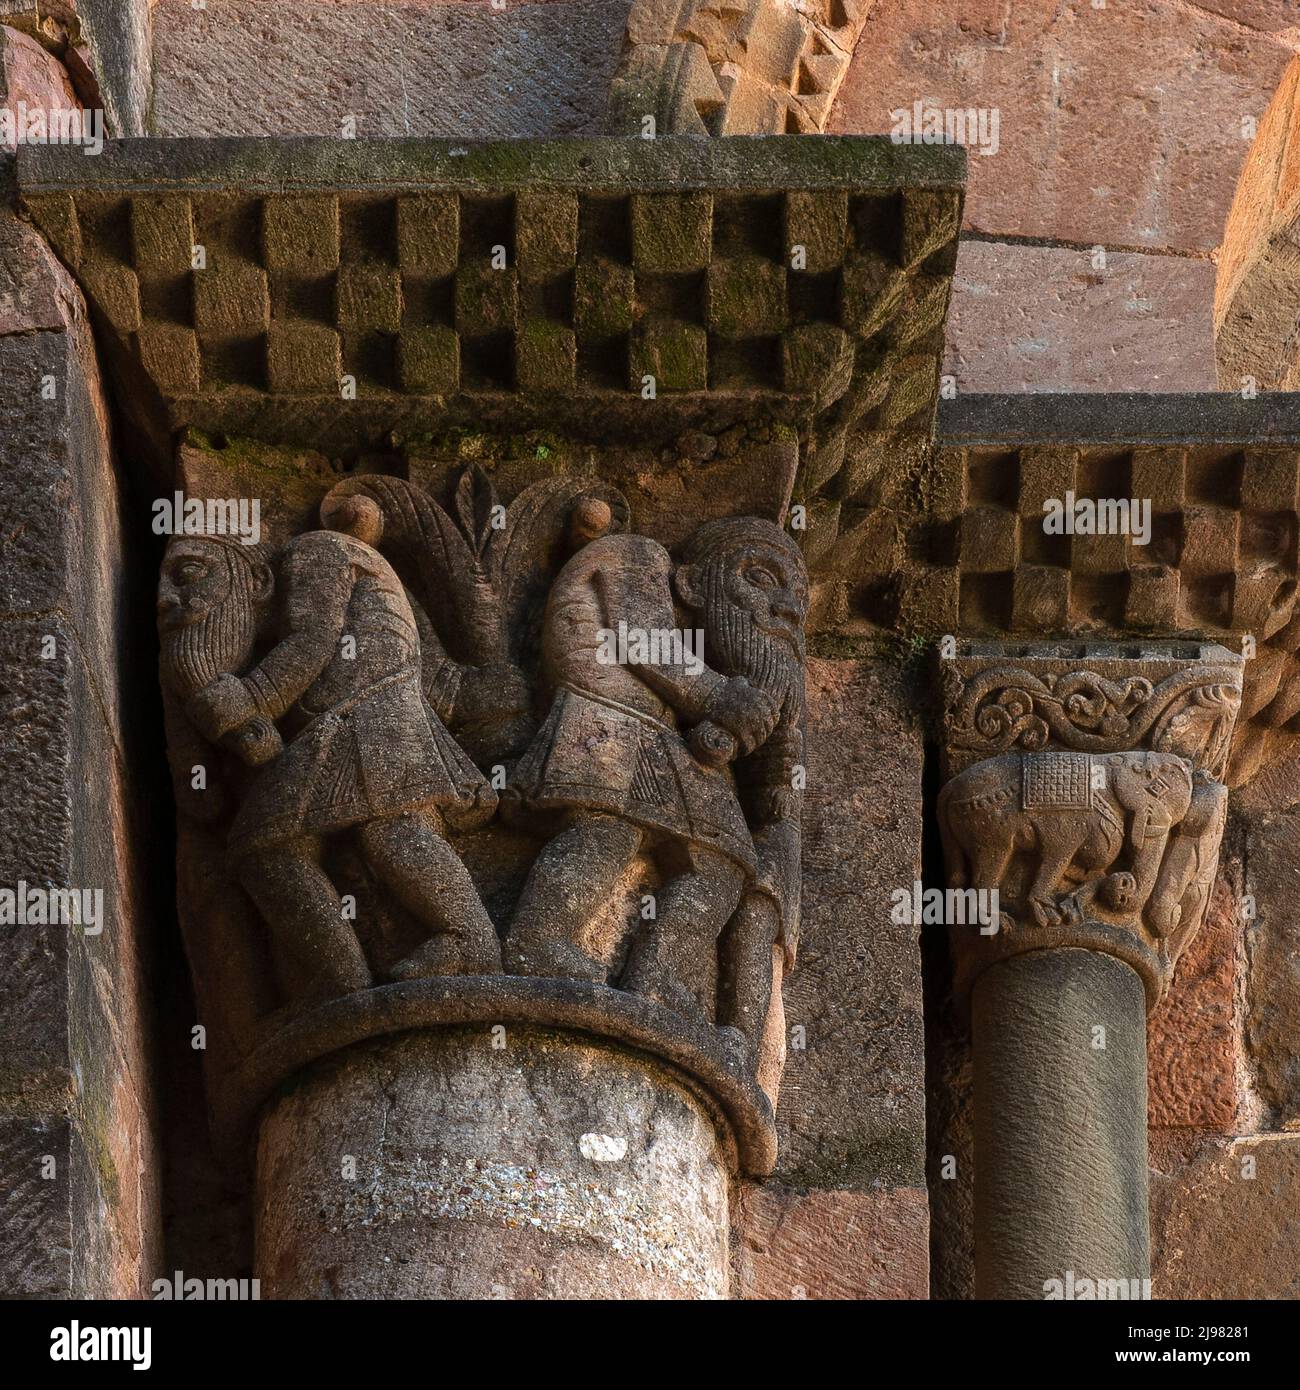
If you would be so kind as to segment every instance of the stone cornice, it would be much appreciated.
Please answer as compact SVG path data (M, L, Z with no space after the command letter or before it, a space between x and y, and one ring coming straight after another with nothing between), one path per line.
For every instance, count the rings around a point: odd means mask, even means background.
M716 432L742 420L785 422L833 462L852 424L930 432L959 219L965 152L953 148L897 146L885 138L823 137L804 141L665 138L494 142L291 140L139 140L111 143L98 159L58 148L24 149L17 162L21 204L83 284L124 378L158 397L161 434L189 426L353 453L386 438L469 424L506 433L545 425L574 437L666 443L688 428Z

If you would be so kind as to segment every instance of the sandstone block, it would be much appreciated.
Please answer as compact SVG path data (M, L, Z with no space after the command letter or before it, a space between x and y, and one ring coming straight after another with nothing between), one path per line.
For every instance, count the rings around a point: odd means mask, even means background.
M1300 1291L1300 1135L1266 1134L1249 1137L1217 1139L1189 1148L1153 1135L1151 1204L1153 1297L1184 1299L1296 1299Z
M1108 251L1105 270L1096 269L1089 251L968 241L961 243L947 334L948 347L944 368L964 391L1207 391L1216 389L1211 318L1214 270L1208 261Z
M773 1183L741 1183L733 1227L735 1242L735 1284L732 1297L748 1299L834 1299L839 1300L926 1299L929 1292L928 1199L924 1188L903 1187L877 1191L812 1190L804 1194Z
M841 660L811 660L808 671L809 726L808 777L804 817L804 916L798 968L785 987L788 1054L777 1117L782 1149L776 1178L789 1185L863 1190L881 1186L919 1189L924 1183L924 1055L918 927L891 922L892 889L908 889L920 875L922 741L897 671L883 664Z
M510 5L504 11L468 4L376 4L369 0L309 0L289 6L269 0L221 0L198 10L187 0L158 0L152 11L153 49L152 133L159 135L342 135L349 120L357 137L432 135L450 138L596 134L602 126L610 83L620 54L630 0L575 0L571 3ZM120 0L99 0L107 8Z

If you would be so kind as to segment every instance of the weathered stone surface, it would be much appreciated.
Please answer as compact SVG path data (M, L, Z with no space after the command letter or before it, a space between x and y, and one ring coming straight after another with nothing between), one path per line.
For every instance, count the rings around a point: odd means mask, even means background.
M67 1132L55 1178L40 1202L14 1225L7 1217L2 1243L28 1240L35 1221L41 1246L61 1261L38 1277L39 1291L94 1296L135 1295L148 1282L160 1239L145 1024L144 943L148 918L138 876L140 824L135 811L127 705L133 643L126 634L127 584L120 539L120 506L109 446L106 408L81 298L33 233L6 214L0 225L0 257L6 282L19 288L29 310L11 309L0 345L0 377L6 426L0 452L0 693L0 803L0 884L102 890L104 912L94 935L72 925L9 927L5 982L0 998L0 1105L14 1124Z
M983 231L1128 247L1170 247L1207 253L1217 245L1248 144L1242 118L1262 114L1292 52L1275 39L1176 0L1139 0L1119 5L1006 5L1000 0L883 0L868 20L828 128L835 131L889 131L892 111L920 101L942 108L993 108L1001 114L997 154L973 157L966 223Z
M798 969L785 987L785 1018L788 1054L778 1109L780 1156L777 1178L793 1187L847 1188L920 1187L924 1171L924 1052L918 926L891 922L894 889L910 890L920 876L922 744L908 692L897 670L881 662L815 659L808 664L808 772L804 814L804 912Z
M1156 1133L1151 1148L1152 1294L1157 1299L1294 1299L1300 1296L1300 1135L1274 1133L1196 1143Z
M257 0L231 0L196 10L188 0L160 0L153 11L154 59L152 132L160 135L241 134L342 134L344 118L353 118L357 137L431 135L455 138L595 134L602 126L609 85L620 51L629 0L576 0L572 3L509 5L504 11L468 4L418 5L319 0L289 6Z
M1148 1121L1151 1126L1231 1132L1236 1128L1240 1106L1239 1077L1243 1059L1236 1000L1238 956L1243 926L1240 910L1240 864L1231 861L1221 865L1202 930L1179 963L1167 998L1148 1020Z
M1293 1128L1300 1115L1300 911L1300 824L1293 815L1252 819L1247 831L1246 890L1254 897L1255 919L1246 924L1246 1038L1261 1098L1275 1111L1277 1128Z
M139 136L145 134L151 98L151 17L155 0L75 0L81 28L103 102L108 133L114 136Z
M47 244L31 227L6 213L0 220L0 336L42 330L62 330L80 296L72 281L51 253Z
M352 1051L318 1067L272 1107L262 1127L258 1161L258 1271L265 1296L284 1298L719 1298L728 1295L727 1174L711 1119L692 1094L656 1065L568 1036L509 1029L495 1042L489 1030L406 1036Z
M1300 215L1300 168L1296 154L1296 130L1300 117L1296 94L1300 89L1300 59L1289 66L1262 120L1239 180L1223 236L1215 298L1216 351L1220 384L1226 389L1238 389L1245 378L1255 381L1260 389L1293 390L1300 378L1293 328L1300 299L1300 267L1295 248L1295 228Z
M1300 46L1300 36L1297 32L1297 15L1288 0L1198 0L1198 8L1237 22L1247 27L1276 35L1279 41L1294 47Z
M77 1223L68 1221L72 1203L71 1125L60 1113L42 1117L8 1113L0 1117L0 1171L5 1175L0 1200L0 1282L7 1298L66 1298L74 1286L73 1244Z
M1209 391L1216 389L1211 309L1215 272L1209 260L1107 251L1104 270L1096 267L1092 250L969 241L962 242L954 284L944 372L955 377L960 392Z
M771 1300L788 1299L837 1300L926 1299L929 1295L928 1197L925 1188L901 1187L869 1191L821 1190L799 1192L772 1182L762 1184L740 1183L733 1223L734 1259L733 1298Z
M80 104L65 70L33 37L7 26L0 26L0 105L8 112L11 125L23 127L23 113L40 113L43 122L48 119L45 113L78 108ZM0 142L0 150L11 150L16 146L13 138Z

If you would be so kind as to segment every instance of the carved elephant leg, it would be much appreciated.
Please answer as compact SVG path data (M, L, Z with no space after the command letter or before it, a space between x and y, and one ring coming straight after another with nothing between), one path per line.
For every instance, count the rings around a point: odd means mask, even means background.
M1062 920L1062 911L1056 900L1060 883L1074 856L1076 845L1072 840L1062 845L1043 845L1041 849L1041 860L1028 894L1028 901L1033 917L1039 926L1054 924Z
M394 980L452 974L495 974L501 969L500 947L493 924L463 863L435 826L430 816L412 814L375 820L361 830L362 849L372 868L398 899L432 934L426 942L390 972Z
M972 873L969 885L963 883L951 885L987 890L995 888L1002 882L1010 863L1014 846L1008 835L994 843L978 843L971 852Z
M248 854L239 865L239 878L257 906L281 956L302 982L304 996L328 998L370 987L374 980L352 926L343 917L340 899L331 881L317 863L318 847L310 838L283 842Z
M532 867L506 939L505 958L507 972L524 975L566 977L606 982L606 967L586 953L579 944L588 925L607 902L615 884L638 852L644 834L638 827L606 814L581 815L545 845Z
M730 859L713 851L692 847L693 869L672 879L659 894L656 916L634 943L621 985L687 1016L703 1011L712 1022L714 1004L701 998L701 993L712 985L715 975L713 958L719 936L740 899L745 880L743 870Z

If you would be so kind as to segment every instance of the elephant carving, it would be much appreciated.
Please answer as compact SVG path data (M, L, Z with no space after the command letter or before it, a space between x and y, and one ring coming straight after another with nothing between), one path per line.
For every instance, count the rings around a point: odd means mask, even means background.
M1031 875L1019 909L1041 927L1071 925L1081 920L1095 902L1108 916L1139 922L1156 886L1172 833L1188 814L1193 798L1193 766L1175 754L1141 751L1104 754L1053 751L1005 754L974 764L952 778L939 793L938 816L950 887L1003 891L1015 856L1027 856ZM1166 903L1150 928L1158 937L1176 927L1179 909Z

